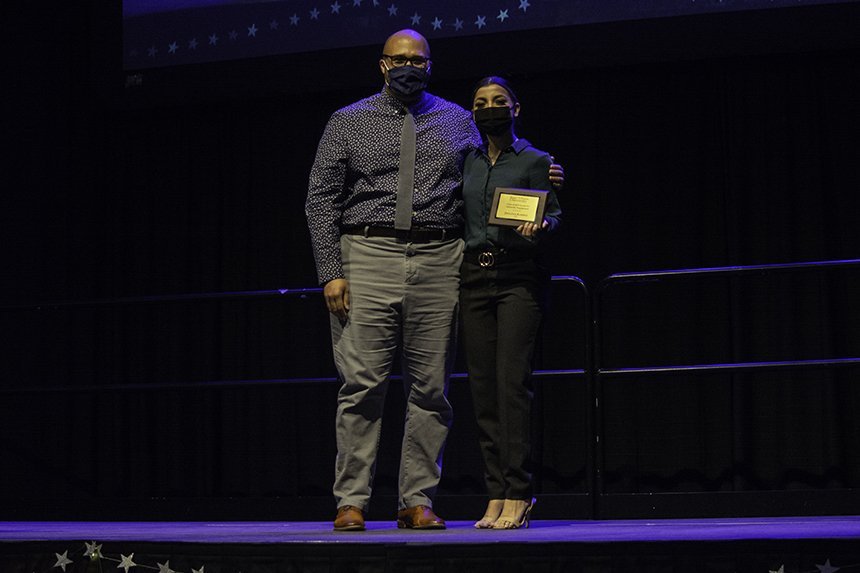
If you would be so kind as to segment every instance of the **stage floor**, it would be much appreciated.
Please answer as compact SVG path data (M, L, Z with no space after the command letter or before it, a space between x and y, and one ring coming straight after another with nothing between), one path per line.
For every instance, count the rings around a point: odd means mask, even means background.
M367 532L333 532L331 522L0 522L0 573L87 573L112 570L153 570L176 573L342 573L463 573L517 573L535 571L551 573L681 573L704 571L711 573L830 573L860 569L860 516L578 521L536 520L529 529L505 531L475 530L471 521L453 521L445 531L398 530L393 521L369 521Z
M636 520L610 521L575 521L545 520L533 521L529 529L501 531L473 529L471 521L448 521L448 529L441 531L398 530L394 522L370 521L366 532L334 532L330 522L0 522L0 542L47 541L152 542L156 543L347 544L351 543L416 544L579 543L775 540L860 539L860 516L816 516L804 517Z

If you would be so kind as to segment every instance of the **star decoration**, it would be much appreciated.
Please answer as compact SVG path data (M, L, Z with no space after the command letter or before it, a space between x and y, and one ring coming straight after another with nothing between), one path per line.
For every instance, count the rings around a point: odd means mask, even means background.
M67 565L74 562L67 557L68 551L67 549L63 554L59 554L55 553L57 561L53 568L59 567L65 572Z
M178 46L176 42L174 41L168 45L168 50L170 54L175 54L177 50Z
M432 24L434 30L438 30L441 29L442 25L442 20L441 20L437 17L432 21L431 25Z
M529 0L519 0L520 5L518 9L524 10L523 11L525 13L530 6Z
M379 0L373 0L373 6L376 7L380 5L380 4Z
M121 563L116 567L124 569L126 573L127 573L130 568L137 566L137 564L133 562L134 553L131 553L129 556L121 555Z
M330 5L331 11L331 13L336 14L340 14L341 5L340 5L338 1L337 0L332 4Z
M841 568L833 567L830 563L829 558L823 565L815 564L821 573L833 573Z
M256 32L257 34L258 29L255 24L252 24L252 26L248 27L248 36L251 37L256 37Z
M353 0L353 7L360 7L361 5L362 0Z
M214 33L208 37L209 41L209 45L217 45L218 39L218 35Z
M198 45L198 41L194 38L188 42L188 49L195 50L197 50L196 49Z
M309 14L311 19L318 20L319 16L319 11L316 7L309 12Z
M163 564L159 563L157 564L159 569L159 573L177 573L169 567L169 560Z
M269 24L270 29L275 30L277 30L279 26L279 22L276 20L272 20Z
M204 573L204 566L201 566L201 567L199 570L195 569L192 568L192 573Z
M509 17L507 8L504 10L500 10L499 14L496 18L503 22Z
M456 31L457 30L461 30L463 29L464 21L459 18L456 18L454 23L453 25Z
M229 33L229 36L230 40L236 40L238 35L238 34L235 30L231 30Z
M298 23L300 19L295 12L290 18L290 22L292 26L298 26Z
M411 18L412 25L416 26L420 24L421 17L416 11L413 16Z
M97 544L93 541L92 543L85 543L86 548L84 553L84 557L88 557L94 560L102 557L101 552L102 544Z
M395 4L391 4L388 9L389 16L394 16L397 14L397 10L398 10Z
M784 573L784 565L781 565L779 569L775 571L770 571L767 573Z
M477 29L482 29L485 25L486 27L486 21L485 23L486 17L484 16L477 16L477 18L475 22L475 25L479 28Z
M154 46L151 46L147 51L149 57L155 57L158 51Z

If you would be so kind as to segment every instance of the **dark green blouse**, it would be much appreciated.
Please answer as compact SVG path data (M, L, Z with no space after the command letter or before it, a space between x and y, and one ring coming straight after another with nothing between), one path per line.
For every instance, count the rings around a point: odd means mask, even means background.
M465 158L463 193L465 208L465 244L468 251L484 250L492 248L513 251L536 250L541 236L557 229L560 223L561 211L557 197L549 182L549 167L551 163L549 154L535 148L526 139L519 139L500 154L495 164L491 164L484 147L469 153ZM518 233L513 228L487 224L495 187L509 187L544 190L549 191L546 206L545 218L550 227L529 240Z

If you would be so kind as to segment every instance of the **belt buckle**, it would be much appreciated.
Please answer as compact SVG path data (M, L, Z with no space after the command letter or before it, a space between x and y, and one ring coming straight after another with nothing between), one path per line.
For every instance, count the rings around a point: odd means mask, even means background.
M480 253L478 257L478 262L480 267L487 268L494 266L495 262L495 257L493 253L488 251Z

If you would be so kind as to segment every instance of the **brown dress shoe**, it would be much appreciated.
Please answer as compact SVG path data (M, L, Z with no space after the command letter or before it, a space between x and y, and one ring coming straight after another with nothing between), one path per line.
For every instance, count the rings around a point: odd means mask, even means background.
M446 529L445 521L434 513L430 507L421 505L415 507L404 509L399 511L397 517L397 524L398 528L424 529Z
M365 531L365 522L362 510L354 506L346 505L338 508L336 519L334 521L334 531Z

